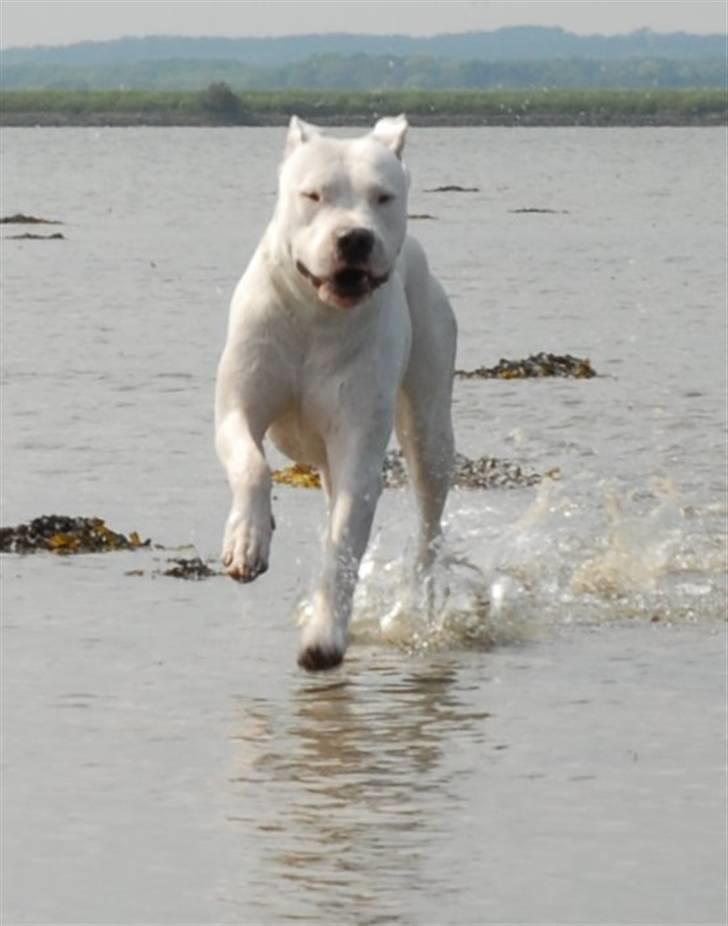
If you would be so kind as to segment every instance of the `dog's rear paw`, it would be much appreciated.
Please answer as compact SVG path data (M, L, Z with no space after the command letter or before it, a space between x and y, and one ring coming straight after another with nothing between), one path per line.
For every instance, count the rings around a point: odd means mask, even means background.
M245 522L237 515L231 514L226 526L222 557L224 567L231 578L244 583L252 581L267 570L272 527L265 521L261 530L249 522Z

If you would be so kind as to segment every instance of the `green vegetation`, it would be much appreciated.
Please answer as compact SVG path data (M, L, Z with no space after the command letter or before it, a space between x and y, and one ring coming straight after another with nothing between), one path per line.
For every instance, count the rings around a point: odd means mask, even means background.
M199 112L202 108L202 95L197 93L173 91L65 91L43 90L0 91L0 111L4 115L15 113L57 113L67 115L83 115L95 113L116 113Z
M380 92L287 91L234 93L227 85L218 83L200 91L59 91L39 90L5 91L0 93L0 123L7 125L61 124L131 124L200 125L231 124L246 125L283 123L291 113L322 123L368 122L377 115L405 112L417 124L725 124L728 119L728 99L722 90L666 90L640 91L616 90L460 91L402 91Z
M216 60L179 58L164 60L124 60L92 63L22 62L3 61L2 82L3 89L109 90L118 88L144 90L200 90L210 84L224 82L237 91L298 89L374 91L417 90L482 90L541 88L683 89L694 87L724 87L726 82L725 58L672 59L647 56L610 60L569 57L549 60L504 60L482 59L462 60L421 54L409 56L328 53L315 55L298 62L258 66L245 59Z

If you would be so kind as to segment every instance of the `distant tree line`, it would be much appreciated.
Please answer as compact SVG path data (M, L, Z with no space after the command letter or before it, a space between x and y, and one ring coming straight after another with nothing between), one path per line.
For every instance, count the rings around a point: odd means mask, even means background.
M3 51L2 58L6 66L22 64L107 65L114 63L207 60L242 62L255 67L280 67L302 62L317 56L339 55L347 57L364 54L377 58L386 56L398 58L421 57L473 61L516 61L586 59L604 61L633 58L666 59L725 59L726 39L724 34L702 35L679 33L658 33L645 28L628 34L604 35L576 35L558 27L514 26L495 30L428 36L345 34L321 34L269 37L199 37L166 36L129 37L107 41L89 41L62 46L11 48Z
M157 90L201 90L212 84L226 84L236 91L289 89L383 91L392 90L419 90L556 89L652 89L727 88L728 84L726 57L672 58L634 57L618 59L558 58L543 60L500 60L440 58L421 55L403 57L391 56L325 54L277 67L259 66L237 60L199 58L75 63L71 61L17 60L5 52L0 71L2 89L110 90L115 89Z

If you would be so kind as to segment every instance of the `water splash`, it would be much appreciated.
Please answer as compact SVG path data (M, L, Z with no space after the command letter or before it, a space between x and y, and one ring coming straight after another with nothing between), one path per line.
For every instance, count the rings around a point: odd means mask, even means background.
M652 509L645 512L630 510L635 507L636 492L620 495L613 491L607 494L605 507L608 524L606 538L599 551L575 568L570 587L577 593L586 593L608 598L623 597L655 589L660 578L670 571L682 541L681 519L675 487L667 481L659 481L654 484L654 492L657 503Z
M361 567L352 620L352 638L360 643L393 645L412 652L463 648L482 649L527 641L573 624L598 625L628 618L664 622L725 620L726 610L726 535L715 529L715 512L696 512L682 505L678 491L669 481L655 481L644 489L620 492L610 485L593 486L581 497L564 484L542 483L535 499L522 493L499 494L493 498L467 493L454 493L445 529L445 539L427 581L417 573L411 549L394 555L384 547L392 526L387 524L373 540ZM303 620L310 611L310 601L302 601L299 612Z
M524 551L536 534L534 527L543 519L551 489L543 485L535 501L519 519L496 537L488 526L483 505L462 504L454 508L445 525L445 538L426 579L416 570L413 550L392 558L387 556L378 537L372 544L362 565L354 605L352 632L358 642L386 642L414 652L458 648L486 649L498 645L522 642L538 633L540 622L538 603L527 571L517 568ZM463 493L459 498L471 500L471 493Z
M523 591L518 583L506 576L489 576L465 555L449 545L439 553L427 580L418 574L412 558L407 553L394 560L380 560L375 553L365 560L355 599L352 632L358 642L385 642L412 651L421 651L460 648L487 649L498 644L518 642L527 635L527 626L519 617L525 612L517 606Z

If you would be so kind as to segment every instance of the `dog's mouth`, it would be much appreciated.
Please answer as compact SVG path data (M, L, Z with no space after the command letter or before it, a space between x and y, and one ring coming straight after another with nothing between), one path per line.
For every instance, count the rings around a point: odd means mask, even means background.
M331 276L326 278L318 277L311 273L301 261L297 261L296 266L300 274L311 282L322 301L340 308L351 308L362 301L376 289L387 281L389 274L375 276L367 267L346 265L335 270Z

